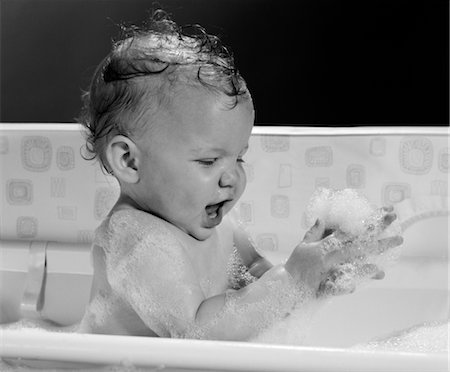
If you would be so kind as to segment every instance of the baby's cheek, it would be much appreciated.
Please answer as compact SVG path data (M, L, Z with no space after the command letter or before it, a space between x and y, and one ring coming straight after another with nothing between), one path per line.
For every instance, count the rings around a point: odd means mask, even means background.
M193 218L192 213L197 214L199 213L199 211L204 203L201 202L196 194L191 192L183 192L185 193L180 193L178 197L171 198L169 202L171 206L172 213L178 216L178 218L184 220L189 221Z

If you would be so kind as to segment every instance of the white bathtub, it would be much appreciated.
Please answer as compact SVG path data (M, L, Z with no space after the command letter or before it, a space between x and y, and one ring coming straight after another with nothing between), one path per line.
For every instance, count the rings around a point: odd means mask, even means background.
M310 329L300 336L292 318L253 342L244 343L75 334L66 331L50 332L38 329L0 329L0 356L8 360L33 360L34 365L49 368L50 364L43 365L35 361L57 361L71 367L73 362L133 370L131 366L164 369L255 371L448 371L449 268L448 217L449 128L374 128L336 129L258 127L254 129L246 162L248 187L237 208L249 231L265 255L274 262L282 261L306 230L303 213L307 200L317 186L357 188L377 205L395 204L403 229L405 241L402 254L397 263L387 269L385 280L368 283L351 295L337 297L317 307L309 319ZM79 149L83 143L78 126L67 124L0 124L1 198L0 234L0 323L10 324L24 318L50 321L60 326L68 326L78 321L88 300L92 274L88 245L93 231L117 196L117 184L79 156ZM438 348L432 336L394 347L365 348L368 342L414 326L442 321L447 330L446 344L442 345L442 326Z

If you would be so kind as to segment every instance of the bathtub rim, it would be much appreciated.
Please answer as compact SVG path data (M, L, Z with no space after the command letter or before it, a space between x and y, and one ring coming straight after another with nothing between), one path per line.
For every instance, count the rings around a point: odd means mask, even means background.
M347 127L329 127L303 126L263 126L255 125L252 131L252 135L313 136L365 136L388 135L420 135L435 136L450 135L450 127L436 126L369 126ZM81 124L75 123L0 123L0 131L73 131L85 131L86 129Z
M345 372L406 371L410 372L443 371L448 367L449 359L447 353L422 353L356 350L352 349L309 347L243 342L174 339L131 336L119 336L54 332L25 332L21 330L3 330L1 336L0 357L5 359L18 358L33 360L60 361L106 365L129 364L139 366L176 368L209 369L241 371L326 371ZM177 355L176 361L172 356Z

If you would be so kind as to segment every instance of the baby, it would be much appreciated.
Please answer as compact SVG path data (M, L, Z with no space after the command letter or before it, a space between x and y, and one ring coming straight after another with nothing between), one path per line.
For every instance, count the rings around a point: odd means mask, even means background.
M339 263L351 258L333 242L337 240L323 222L317 221L284 265L274 266L259 254L241 226L227 215L243 193L246 183L243 163L254 121L254 110L251 96L244 80L235 68L232 56L216 37L206 34L200 27L190 37L163 13L157 11L145 31L133 30L133 34L116 43L95 73L89 91L86 95L82 121L88 130L88 148L101 162L105 170L118 180L121 190L119 199L96 232L93 248L94 277L90 303L80 325L80 332L131 335L236 340L247 340L277 320L286 316L304 298L320 295L324 280L330 280L328 273ZM385 211L382 224L389 225L396 216L390 211ZM398 236L382 243L390 247L400 244ZM380 277L377 267L367 271L369 277Z

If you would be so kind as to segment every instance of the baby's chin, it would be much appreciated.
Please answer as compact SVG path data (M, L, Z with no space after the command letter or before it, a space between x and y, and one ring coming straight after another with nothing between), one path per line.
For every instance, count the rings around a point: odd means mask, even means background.
M215 232L217 227L221 225L223 220L223 216L220 220L215 223L211 225L206 225L202 223L196 226L192 226L192 225L182 230L191 237L199 241L204 241L209 239Z
M196 240L200 241L204 241L210 238L213 234L215 230L215 227L208 228L198 227L200 228L190 229L186 229L184 230L188 235Z
M208 239L213 235L216 230L216 227L220 225L225 217L233 207L235 203L233 202L227 202L220 208L213 211L208 214L206 212L189 221L171 221L172 224L176 226L188 235L193 238L199 241L204 241Z
M169 221L175 226L187 235L196 240L200 241L204 241L210 238L213 234L215 230L215 226L213 227L205 227L200 223L194 225L193 223L189 224L185 224L174 221Z

